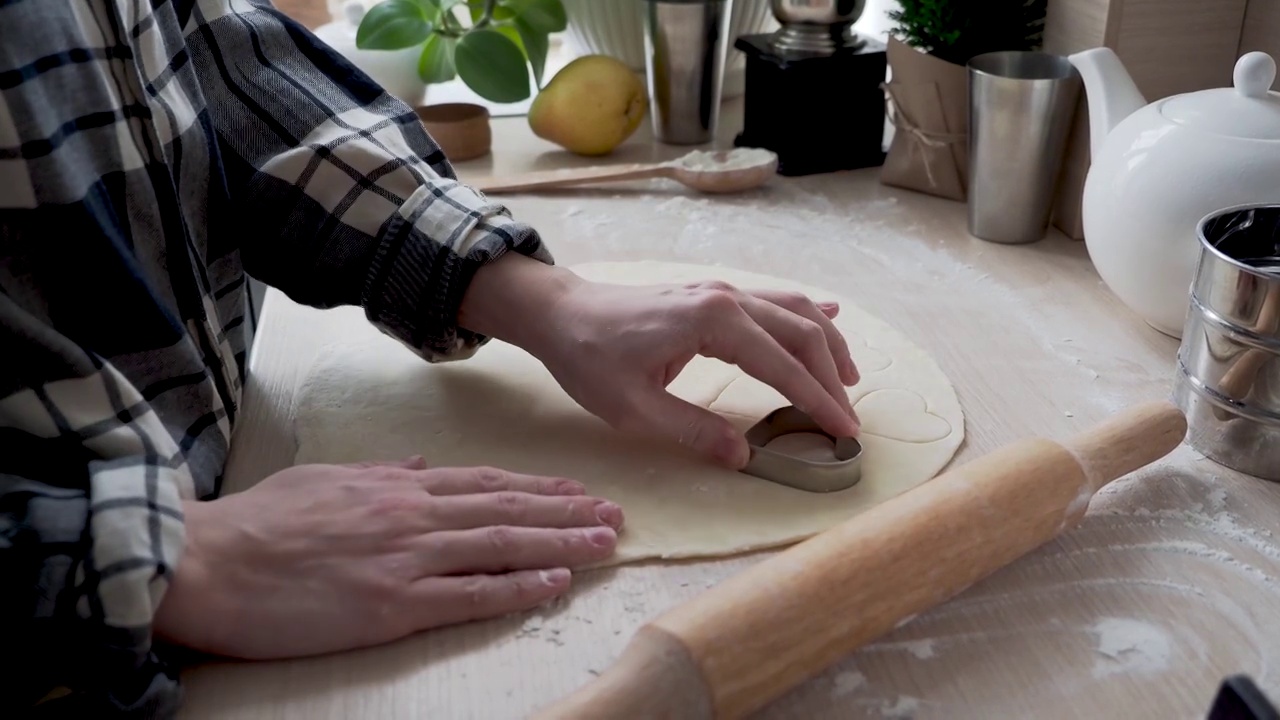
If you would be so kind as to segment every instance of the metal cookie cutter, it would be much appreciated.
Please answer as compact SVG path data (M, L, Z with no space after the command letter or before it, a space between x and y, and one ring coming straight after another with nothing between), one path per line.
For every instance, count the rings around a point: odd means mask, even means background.
M773 482L809 492L824 493L846 490L861 480L862 445L854 438L836 438L825 432L811 417L793 406L787 406L774 411L748 430L745 435L750 451L750 459L743 472ZM796 433L812 433L826 436L834 442L835 459L831 461L816 461L793 456L769 449L765 446L778 437Z

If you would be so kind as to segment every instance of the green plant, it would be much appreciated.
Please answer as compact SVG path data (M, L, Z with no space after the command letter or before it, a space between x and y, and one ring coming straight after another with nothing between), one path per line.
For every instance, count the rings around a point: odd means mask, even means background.
M962 65L975 56L986 52L1039 49L1042 41L1047 0L986 0L979 2L972 0L899 0L900 10L889 12L889 18L898 24L894 34L908 44L945 61Z
M385 0L369 9L360 22L355 43L359 49L396 50L422 46L418 62L418 75L427 84L446 82L458 77L477 94L491 102L508 103L527 99L532 93L529 77L531 67L535 83L540 89L549 47L549 35L566 29L566 13L560 0Z

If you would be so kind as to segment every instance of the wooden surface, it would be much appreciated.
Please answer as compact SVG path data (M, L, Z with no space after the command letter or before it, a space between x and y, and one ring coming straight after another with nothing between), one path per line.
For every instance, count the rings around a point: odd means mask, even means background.
M938 718L1202 718L1223 675L1246 671L1280 696L1280 538L1280 486L1238 475L1180 447L1169 459L1104 489L1079 528L979 584L949 603L913 619L767 707L759 716L773 719ZM857 172L775 181L747 195L712 198L696 196L668 181L542 197L504 197L514 214L538 226L562 264L599 260L657 259L730 266L788 277L837 291L897 327L934 356L953 381L966 414L967 440L957 457L967 461L1030 434L1062 439L1127 406L1169 396L1177 343L1142 324L1103 288L1081 245L1057 235L1031 246L1000 246L968 237L962 204L880 186L875 169ZM578 575L571 597L539 612L432 632L379 648L293 662L209 664L186 671L187 702L182 717L323 720L354 718L520 718L581 686L612 663L640 625L761 559L757 555L712 562L637 565ZM243 489L293 459L292 404L302 367L326 339L326 312L299 307L272 290L259 327L245 403L226 480L229 490ZM495 156L461 166L464 178L599 162L568 157L533 139L521 119L495 123ZM688 150L650 144L646 127L611 160L618 163L666 160ZM738 109L728 107L720 145L739 127Z

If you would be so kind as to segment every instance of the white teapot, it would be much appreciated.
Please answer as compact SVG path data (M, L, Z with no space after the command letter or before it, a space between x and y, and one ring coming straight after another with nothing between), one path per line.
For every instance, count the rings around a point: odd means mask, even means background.
M1092 162L1084 187L1082 215L1087 250L1104 283L1127 305L1156 330L1180 338L1189 303L1189 292L1200 247L1196 235L1198 222L1208 214L1233 205L1280 201L1280 94L1270 90L1276 75L1276 62L1266 53L1252 52L1240 57L1234 69L1234 87L1181 94L1148 104L1113 50L1098 47L1068 57L1081 74L1088 101Z
M356 47L357 30L366 11L365 4L359 0L349 0L343 4L332 22L317 28L314 33L318 38L345 57L389 93L413 107L424 105L427 84L420 79L417 70L422 50L421 46L398 50L364 50Z

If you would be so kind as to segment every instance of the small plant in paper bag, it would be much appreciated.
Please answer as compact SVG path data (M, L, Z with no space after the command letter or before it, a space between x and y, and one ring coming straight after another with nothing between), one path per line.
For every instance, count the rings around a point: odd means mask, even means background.
M964 0L899 0L900 8L888 14L896 24L889 37L887 55L892 79L885 85L891 122L895 125L895 135L881 172L881 183L960 201L967 197L967 61L986 52L1039 49L1042 39L1047 0L989 0L979 3Z

